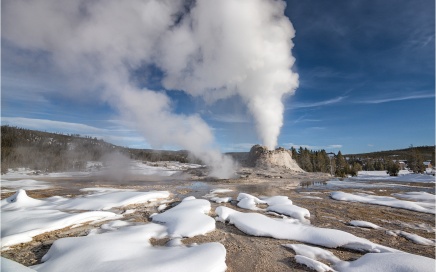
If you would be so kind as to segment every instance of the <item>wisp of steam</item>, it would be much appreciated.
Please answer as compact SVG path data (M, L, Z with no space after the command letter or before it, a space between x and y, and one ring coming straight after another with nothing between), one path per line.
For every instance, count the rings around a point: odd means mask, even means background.
M118 110L121 116L135 126L152 146L176 146L187 149L213 168L212 176L227 177L233 172L234 163L230 158L221 154L214 141L212 130L199 115L180 115L173 111L171 98L160 90L153 90L140 86L132 80L132 73L136 73L141 66L153 65L163 72L162 85L165 89L183 91L190 95L203 98L208 103L238 95L246 105L255 122L258 136L270 150L276 146L283 120L283 100L285 96L293 94L298 85L298 75L290 70L295 61L291 54L292 40L295 33L291 23L284 14L285 2L278 0L133 0L126 1L112 0L99 1L77 0L68 1L48 0L33 1L19 0L3 0L2 5L2 38L24 50L48 54L52 63L67 76L76 93L91 92Z

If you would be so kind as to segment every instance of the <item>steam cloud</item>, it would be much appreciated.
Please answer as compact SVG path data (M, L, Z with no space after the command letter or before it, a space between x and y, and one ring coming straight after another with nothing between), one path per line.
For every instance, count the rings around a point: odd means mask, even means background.
M214 138L210 128L198 115L179 115L172 112L171 100L165 93L137 86L131 78L132 73L144 65L154 65L163 71L162 85L169 90L181 90L193 96L199 96L209 103L236 95L240 96L253 116L258 134L264 145L271 149L276 146L283 120L284 107L282 101L286 94L292 95L298 86L298 75L290 71L294 61L291 52L294 30L288 18L284 16L285 2L276 0L202 0L194 1L172 0L137 0L121 1L117 0L93 1L83 0L69 1L47 0L36 1L14 0L3 0L2 5L2 38L26 50L49 53L54 64L68 75L77 92L94 90L103 100L116 108L125 119L136 125L152 146L175 145L189 150L208 164L214 166L212 176L227 177L235 165L230 158L223 156L214 144Z

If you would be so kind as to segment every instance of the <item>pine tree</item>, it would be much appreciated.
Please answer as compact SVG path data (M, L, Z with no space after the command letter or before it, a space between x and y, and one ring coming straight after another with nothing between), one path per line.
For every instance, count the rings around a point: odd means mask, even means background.
M291 149L291 155L294 160L297 161L298 155L297 150L293 147L291 147L290 151Z
M348 173L348 164L342 154L341 151L339 151L336 157L336 168L335 175L339 177L345 177Z
M400 166L398 162L394 162L393 160L389 159L386 162L386 172L391 176L398 176L399 170L400 170Z
M325 150L321 150L317 155L318 164L319 168L319 172L328 173L330 172L330 160Z
M313 167L311 159L311 156L309 151L306 147L303 151L302 159L303 169L308 172L313 172Z
M425 169L424 161L422 156L419 151L415 148L413 149L412 150L410 156L409 154L408 165L409 169L415 173L424 173Z
M353 176L357 176L359 171L363 170L362 169L362 168L361 164L357 162L353 162L353 163L349 172L350 175Z

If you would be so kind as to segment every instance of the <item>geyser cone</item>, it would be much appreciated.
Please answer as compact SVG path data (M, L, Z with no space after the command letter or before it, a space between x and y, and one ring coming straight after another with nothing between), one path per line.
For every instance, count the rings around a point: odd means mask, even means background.
M264 169L279 168L288 169L292 171L300 172L304 172L298 165L294 159L293 159L290 151L282 147L280 147L274 150L269 150L267 147L259 145L254 145L251 149L249 153L249 164L253 167Z

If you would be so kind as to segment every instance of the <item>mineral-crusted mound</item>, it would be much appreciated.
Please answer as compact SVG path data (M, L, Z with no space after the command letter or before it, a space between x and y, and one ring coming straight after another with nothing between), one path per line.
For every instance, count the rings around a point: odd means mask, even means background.
M254 145L251 149L248 155L248 164L252 167L263 169L283 168L298 172L304 172L298 165L294 159L292 159L292 153L288 150L282 147L280 147L274 150L269 150L267 147L259 145Z

